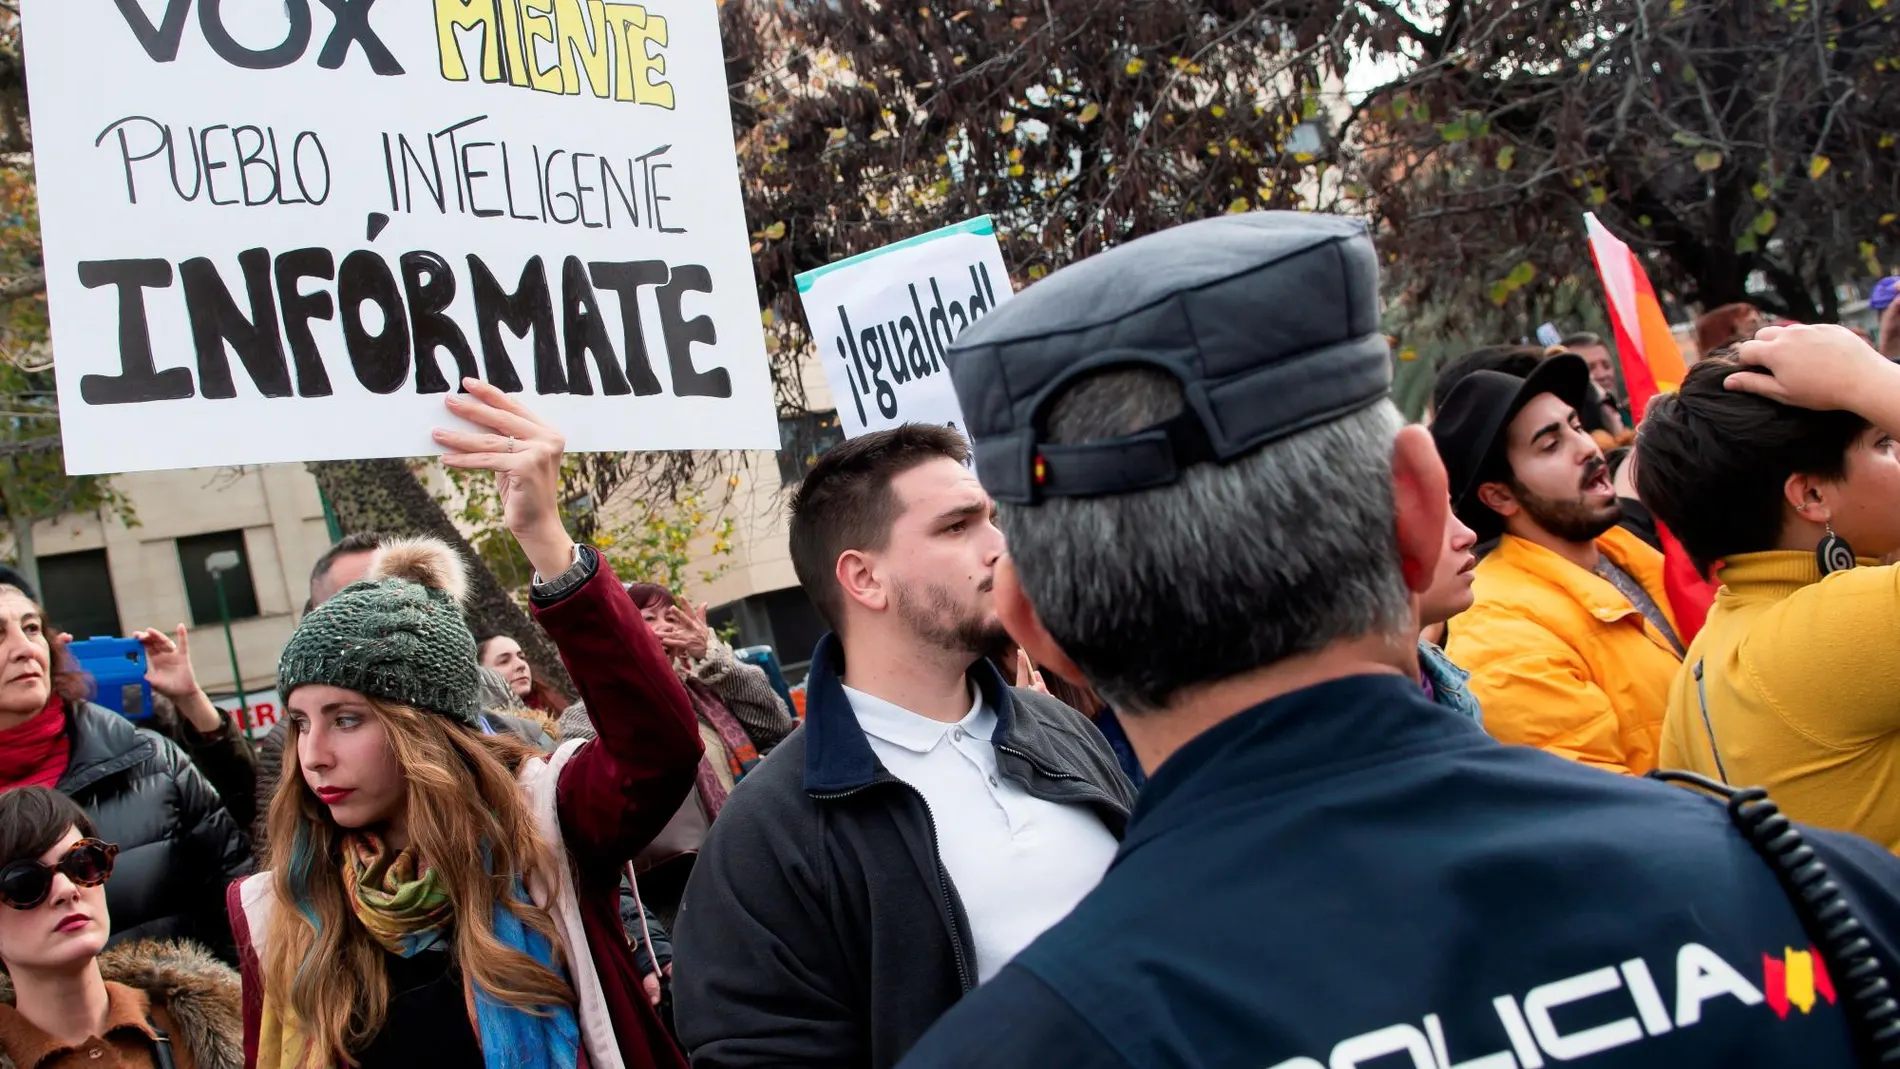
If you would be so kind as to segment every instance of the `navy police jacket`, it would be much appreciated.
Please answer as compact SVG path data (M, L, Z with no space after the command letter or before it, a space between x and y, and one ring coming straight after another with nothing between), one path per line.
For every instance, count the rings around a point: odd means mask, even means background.
M1836 985L1767 863L1732 825L1721 802L1681 787L1619 776L1490 739L1473 722L1434 705L1409 678L1364 676L1323 684L1252 708L1189 742L1149 779L1124 842L1104 881L1075 911L938 1022L900 1067L1202 1067L1226 1069L1532 1069L1574 1063L1587 1069L1826 1068L1856 1065L1842 984ZM1890 976L1900 919L1900 860L1861 838L1803 829L1872 934Z

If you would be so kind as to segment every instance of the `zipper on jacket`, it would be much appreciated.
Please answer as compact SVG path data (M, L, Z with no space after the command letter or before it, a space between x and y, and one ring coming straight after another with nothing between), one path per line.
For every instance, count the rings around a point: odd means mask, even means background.
M1006 744L996 743L995 748L1023 760L1040 773L1049 778L1090 783L1086 778L1075 774L1047 767L1036 758L1026 752Z
M1087 777L1050 768L1028 753L1006 744L998 743L997 749L1024 761L1046 778L1076 782L1086 788L1089 795L1096 800L1107 803L1126 816L1132 814L1132 808L1113 796Z
M924 807L930 832L932 856L935 864L940 900L952 926L951 932L953 955L961 989L965 993L972 991L975 986L963 949L963 932L958 929L958 911L950 890L951 884L942 860L934 815L922 793L908 783L892 778L888 783L911 792ZM832 801L851 797L881 784L876 781L844 791L811 795L818 800Z

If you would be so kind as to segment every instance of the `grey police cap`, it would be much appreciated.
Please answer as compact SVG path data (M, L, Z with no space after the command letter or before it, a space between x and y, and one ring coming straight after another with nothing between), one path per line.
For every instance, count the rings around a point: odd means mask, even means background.
M1273 441L1339 418L1388 397L1392 376L1389 347L1380 327L1377 256L1364 224L1357 219L1296 212L1260 212L1194 222L1140 239L1056 271L972 325L951 348L948 362L983 486L999 501L1029 505L1045 498L1113 495L1170 485L1193 463L1231 461ZM1047 407L1073 381L1103 369L1145 365L1172 373L1184 386L1188 408L1179 417L1120 438L1060 446L1042 440Z

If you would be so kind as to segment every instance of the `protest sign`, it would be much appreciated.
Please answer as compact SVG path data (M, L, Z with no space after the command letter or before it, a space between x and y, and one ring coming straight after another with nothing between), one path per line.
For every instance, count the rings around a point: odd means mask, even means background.
M240 727L250 739L259 740L266 738L286 712L275 689L244 693L242 706L237 695L233 694L212 697L213 703L222 709L228 710L232 716L240 721Z
M963 420L942 356L964 329L1013 294L991 219L985 216L890 245L798 276L796 282L814 342L818 347L847 438L909 422L944 424L963 429Z
M429 428L449 422L439 397L470 375L502 387L562 429L572 450L776 448L777 428L739 186L716 4L706 0L222 0L27 0L23 11L47 281L67 468L77 474L174 467L432 454Z

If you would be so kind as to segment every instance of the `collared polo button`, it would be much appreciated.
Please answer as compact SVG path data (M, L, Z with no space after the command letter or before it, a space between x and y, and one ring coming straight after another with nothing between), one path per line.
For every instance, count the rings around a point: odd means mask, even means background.
M953 739L960 742L966 738L966 733L964 729L959 726L953 729Z
M998 778L994 775L988 776L988 782L991 788L996 788L1001 787Z

